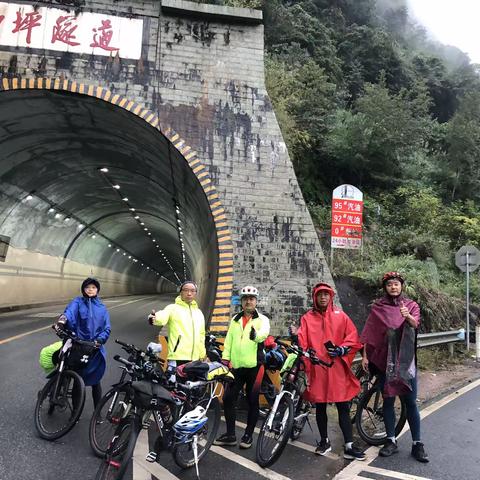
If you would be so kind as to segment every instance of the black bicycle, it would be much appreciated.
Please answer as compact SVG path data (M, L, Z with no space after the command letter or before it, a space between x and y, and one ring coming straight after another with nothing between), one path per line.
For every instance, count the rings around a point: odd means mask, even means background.
M96 476L97 480L107 479L120 480L125 473L131 460L138 436L142 428L148 428L152 417L156 425L158 433L154 448L155 454L153 461L158 461L158 454L163 450L170 450L176 463L183 468L196 467L198 476L198 463L209 450L217 433L220 421L220 406L218 399L223 389L223 383L231 375L226 367L218 363L192 362L177 369L177 382L172 386L164 376L162 370L143 367L142 381L130 380L121 387L125 394L123 416L119 420ZM134 363L117 356L113 358L125 366L133 378L136 367Z
M385 443L387 436L384 423L382 386L378 375L369 375L367 383L362 383L362 389L358 399L355 417L355 422L357 430L361 438L367 443L371 445L380 445ZM400 397L396 397L394 406L396 419L395 436L399 435L406 423L406 406Z
M56 369L47 376L48 381L38 395L34 414L35 426L40 437L51 441L59 438L66 434L74 427L81 415L85 401L85 384L78 372L85 368L93 356L97 354L99 346L96 342L82 340L78 339L74 333L67 330L53 327L57 334L64 342L59 352Z
M104 456L113 436L117 426L124 416L128 405L126 397L127 393L124 387L130 376L134 380L141 380L149 368L154 368L156 364L163 366L163 361L158 356L158 349L154 348L156 344L149 344L149 347L144 351L136 347L132 344L127 344L117 339L114 341L120 345L124 351L128 353L128 361L132 363L135 367L129 368L123 366L121 375L117 383L112 386L99 401L94 411L90 420L89 431L89 439L91 447L95 454L100 457Z
M263 467L271 466L279 458L292 434L296 420L299 421L297 429L301 432L308 416L310 406L301 400L302 395L307 385L304 368L304 362L306 358L315 365L321 365L330 368L334 362L325 362L317 357L313 348L305 351L298 345L284 343L278 337L275 342L284 347L289 354L281 371L282 377L280 390L276 396L274 402L261 427L256 446L256 462ZM294 416L298 413L297 418Z

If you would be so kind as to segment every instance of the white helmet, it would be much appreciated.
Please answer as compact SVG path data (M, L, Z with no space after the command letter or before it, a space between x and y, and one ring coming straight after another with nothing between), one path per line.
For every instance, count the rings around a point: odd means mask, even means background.
M206 415L206 410L202 406L198 406L193 410L188 412L184 415L174 424L173 428L175 432L178 439L185 440L196 433L207 423L208 419Z
M240 294L240 298L241 298L245 296L253 296L257 298L258 298L259 295L258 290L256 287L250 286L246 286L242 288Z

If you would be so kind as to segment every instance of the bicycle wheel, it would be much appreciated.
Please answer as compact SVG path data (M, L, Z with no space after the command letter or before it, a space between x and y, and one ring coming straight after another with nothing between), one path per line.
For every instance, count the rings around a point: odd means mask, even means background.
M199 462L207 453L216 437L220 422L221 410L219 402L217 398L214 398L211 402L207 411L208 421L198 435L197 456ZM189 468L195 465L194 452L193 453L192 443L179 444L176 444L173 449L173 457L177 465L183 468ZM199 405L206 408L209 398L205 398L196 404L195 407Z
M126 472L133 455L138 436L140 432L141 428L138 418L134 417L123 419L117 427L108 447L105 456L101 463L96 475L95 480L121 480Z
M71 430L78 420L82 412L85 401L85 386L83 380L78 373L70 370L66 370L51 378L39 394L35 409L35 425L40 437L51 441L60 438Z
M291 432L290 438L293 440L297 440L301 434L306 423L308 419L308 415L310 411L311 405L310 403L300 399L295 410L294 420L293 425Z
M359 402L355 421L358 433L365 442L371 445L380 445L384 443L387 437L385 428L383 410L383 398L381 390L377 386L373 386L362 396ZM404 402L403 403L398 396L395 400L395 414L397 421L394 435L398 435L404 427L406 420L406 408Z
M273 464L279 457L283 451L290 437L294 420L294 413L293 402L290 395L286 394L281 397L277 408L270 411L263 423L257 440L256 451L256 460L259 465L263 467L267 467ZM269 427L269 421L271 421L271 427Z
M95 410L90 420L89 433L89 439L91 447L95 454L100 457L104 456L117 427L123 417L124 417L129 405L129 400L126 392L113 388L102 397Z
M360 392L350 402L350 415L351 423L355 424L356 415L359 403L362 397L368 390L369 386L370 374L363 369L360 363L356 363L352 368L353 373L360 383Z

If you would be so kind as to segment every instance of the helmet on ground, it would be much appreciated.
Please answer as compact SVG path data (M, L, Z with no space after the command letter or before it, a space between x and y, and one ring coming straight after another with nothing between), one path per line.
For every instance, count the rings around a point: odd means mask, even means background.
M384 287L386 283L390 280L397 280L403 285L405 282L405 280L400 272L392 271L384 274L382 278L382 284Z
M206 410L201 406L197 406L196 408L188 412L184 415L174 424L173 428L175 432L178 439L183 440L187 440L196 433L207 423L208 419L206 415Z
M286 355L280 347L277 347L270 350L266 351L265 356L265 361L266 365L265 365L268 370L277 370L281 369L287 357Z
M240 298L244 297L245 296L253 296L257 298L258 298L259 295L258 290L256 287L250 286L246 286L242 288L240 292Z

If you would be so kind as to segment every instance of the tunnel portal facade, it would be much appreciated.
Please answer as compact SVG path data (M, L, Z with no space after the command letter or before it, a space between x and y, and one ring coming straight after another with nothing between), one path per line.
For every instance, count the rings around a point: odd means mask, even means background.
M297 181L264 84L263 27L260 12L181 1L55 0L39 2L0 2L0 41L0 285L17 285L3 306L47 301L44 285L57 286L57 299L70 297L82 277L93 273L106 283L105 294L170 292L188 277L199 283L200 301L213 330L225 330L239 290L244 284L254 284L260 291L259 308L271 317L275 332L304 312L310 303L308 293L313 283L332 280Z

